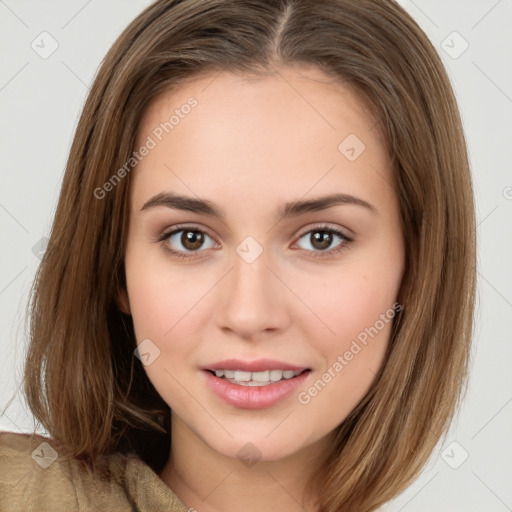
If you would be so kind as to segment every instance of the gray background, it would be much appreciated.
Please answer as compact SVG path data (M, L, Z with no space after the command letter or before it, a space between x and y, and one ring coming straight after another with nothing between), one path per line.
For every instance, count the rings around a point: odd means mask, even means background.
M386 510L412 512L442 511L493 512L512 511L512 339L509 326L512 310L512 244L511 240L512 200L512 67L512 0L402 0L402 4L425 30L445 62L459 101L467 136L476 192L479 253L479 289L471 376L467 396L445 442L439 445L422 475L406 492L390 503ZM0 117L1 184L0 191L0 223L2 235L0 277L0 414L0 430L31 431L33 418L25 408L22 395L18 391L25 348L23 326L27 296L44 244L40 242L49 232L67 156L80 111L99 63L119 33L150 2L146 0L88 0L58 1L0 0ZM53 54L46 56L52 45L59 44Z

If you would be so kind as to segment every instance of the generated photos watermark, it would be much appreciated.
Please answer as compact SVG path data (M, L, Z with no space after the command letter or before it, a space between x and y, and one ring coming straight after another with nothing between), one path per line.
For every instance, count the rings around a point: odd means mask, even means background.
M357 335L356 339L353 339L349 349L342 354L338 355L335 362L305 391L300 392L297 397L300 404L307 405L316 396L366 347L369 341L379 334L384 328L388 324L392 321L396 314L403 310L403 306L397 302L384 313L380 314L379 319L371 326L366 328Z
M199 103L194 97L190 97L179 109L175 109L174 112L167 121L161 123L156 127L152 131L144 143L138 150L133 152L130 158L100 187L95 188L93 193L96 199L101 200L119 184L133 169L140 162L148 155L151 150L155 148L165 135L170 133Z

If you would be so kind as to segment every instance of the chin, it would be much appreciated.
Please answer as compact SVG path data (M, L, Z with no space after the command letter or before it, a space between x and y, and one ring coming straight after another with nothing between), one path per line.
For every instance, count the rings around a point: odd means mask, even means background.
M290 439L290 437L285 435L280 436L271 434L272 427L264 432L258 433L253 432L246 435L240 435L240 432L233 438L227 435L221 440L217 438L212 440L204 439L210 446L214 450L227 457L239 459L244 464L249 467L260 461L274 461L281 460L298 452L302 448L303 444L298 440Z

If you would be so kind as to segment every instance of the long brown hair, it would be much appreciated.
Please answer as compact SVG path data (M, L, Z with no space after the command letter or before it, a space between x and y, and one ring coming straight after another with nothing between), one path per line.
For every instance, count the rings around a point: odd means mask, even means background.
M330 76L351 85L371 104L385 138L395 171L406 243L406 268L398 299L404 309L396 318L384 364L366 396L338 428L330 455L315 475L321 512L370 511L399 494L418 476L441 436L445 434L465 389L472 331L475 286L475 221L471 178L461 120L449 79L432 44L411 17L393 0L238 0L160 0L149 6L123 31L106 56L98 72L82 112L70 152L48 247L36 276L31 296L30 343L25 370L25 393L33 414L70 456L94 464L108 454L134 452L157 471L166 463L170 446L170 409L151 385L140 362L132 355L136 345L131 317L120 312L115 301L124 286L123 257L127 230L130 171L99 199L96 192L131 158L138 126L152 98L194 77L226 70L247 75L271 74L288 65L314 65Z

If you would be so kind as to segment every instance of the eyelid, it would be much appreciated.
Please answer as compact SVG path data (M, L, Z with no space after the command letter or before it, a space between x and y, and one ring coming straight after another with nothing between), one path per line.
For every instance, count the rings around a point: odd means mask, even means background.
M305 235L314 231L330 231L342 239L342 242L334 248L324 251L313 251L299 248L299 250L309 253L315 258L329 257L344 249L346 245L354 240L354 235L346 233L347 229L338 225L331 226L324 222L311 225L306 228L297 236L293 246ZM200 231L208 236L219 246L219 241L210 233L209 229L203 226L187 223L174 225L170 228L166 229L158 236L157 241L163 243L171 236L181 231L192 230ZM166 246L163 248L168 252L179 258L191 258L198 257L199 253L206 251L200 250L188 252L172 249Z
M196 229L206 234L218 244L219 243L215 236L207 228L203 226L188 223L173 225L171 228L163 230L158 237L158 242L166 239L173 234L182 230L188 229L192 230ZM339 226L330 226L325 223L316 223L318 224L311 225L304 229L296 238L299 239L311 231L316 229L318 230L322 229L335 231L339 231L346 239L351 241L353 238L353 234L343 227Z
M309 226L302 231L300 235L297 236L297 239L301 238L301 237L310 232L316 230L324 230L329 231L340 232L345 239L352 241L354 237L351 231L343 227L338 225L334 226L329 225L328 223L323 223L321 222L316 224Z
M158 237L157 241L161 241L165 240L177 232L187 230L192 230L190 231L196 230L204 233L207 235L218 244L219 243L215 236L204 226L196 225L188 223L183 223L185 224L180 224L174 225L170 228L163 230Z

